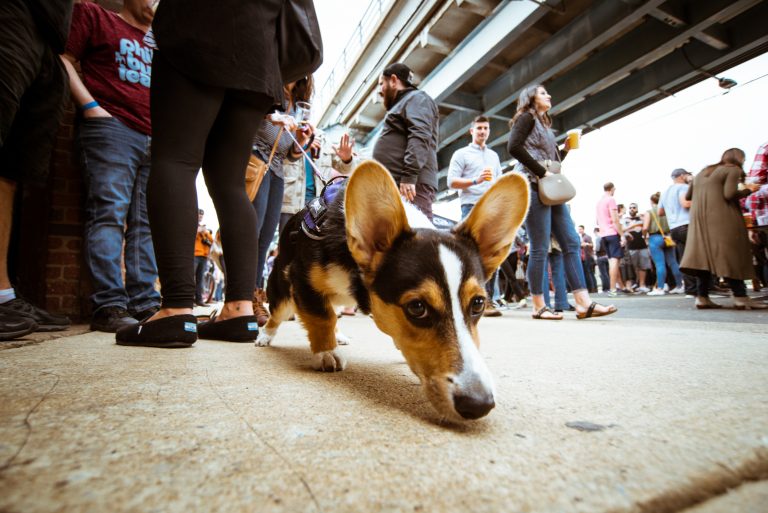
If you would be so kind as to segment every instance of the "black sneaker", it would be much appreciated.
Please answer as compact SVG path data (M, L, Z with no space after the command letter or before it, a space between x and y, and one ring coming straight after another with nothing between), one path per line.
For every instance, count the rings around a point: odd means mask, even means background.
M131 316L126 309L118 306L106 306L98 309L93 315L90 327L90 330L114 333L119 329L128 326L138 324L138 321Z
M45 332L50 331L59 331L66 330L71 324L70 320L65 316L52 314L42 309L31 304L22 298L18 297L10 301L0 304L0 314L4 314L17 317L21 317L32 321L37 324L37 331Z
M33 320L15 315L0 314L0 341L11 340L28 334L33 332L37 329L37 325Z

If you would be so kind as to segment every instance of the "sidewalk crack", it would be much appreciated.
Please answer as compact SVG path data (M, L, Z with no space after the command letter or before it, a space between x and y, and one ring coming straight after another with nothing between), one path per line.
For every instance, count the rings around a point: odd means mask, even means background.
M27 444L32 432L32 427L29 421L31 416L53 391L60 381L60 377L54 373L48 372L43 372L42 375L51 375L55 377L55 381L49 389L27 413L23 422L26 432L24 439L14 454L0 466L0 475L15 464L13 463L23 450Z
M227 402L210 380L208 369L206 367L206 379L210 387L226 408L245 424L258 440L272 452L289 468L291 472L302 484L318 511L323 511L319 503L309 484L306 480L303 475L296 471L294 466L285 456L266 440L264 436Z
M635 511L643 513L682 513L692 507L709 501L725 494L747 483L768 480L768 450L764 447L757 447L755 452L752 456L736 467L718 464L718 469L687 479L685 483L672 490L667 490L645 501L637 503L630 511ZM618 510L611 510L612 513L618 513Z

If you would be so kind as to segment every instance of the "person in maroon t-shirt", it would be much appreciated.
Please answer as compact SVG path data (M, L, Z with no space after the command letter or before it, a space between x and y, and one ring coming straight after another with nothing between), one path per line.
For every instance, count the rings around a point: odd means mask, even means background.
M117 14L91 2L76 3L73 13L71 28L63 60L67 70L73 98L80 112L77 134L81 148L83 167L88 188L85 250L94 285L92 300L95 309L90 329L109 332L137 323L158 311L161 296L154 288L157 272L146 207L146 188L149 176L151 131L149 97L153 50L143 42L153 20L155 0L125 0L123 7ZM125 256L125 282L122 277L123 247ZM78 62L82 73L81 79L74 67Z

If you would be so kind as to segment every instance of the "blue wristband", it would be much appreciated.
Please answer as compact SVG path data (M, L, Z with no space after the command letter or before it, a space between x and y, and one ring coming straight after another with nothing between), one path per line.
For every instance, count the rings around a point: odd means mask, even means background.
M85 111L94 108L99 107L99 106L98 102L94 101L91 101L91 102L84 104L81 108L82 111Z

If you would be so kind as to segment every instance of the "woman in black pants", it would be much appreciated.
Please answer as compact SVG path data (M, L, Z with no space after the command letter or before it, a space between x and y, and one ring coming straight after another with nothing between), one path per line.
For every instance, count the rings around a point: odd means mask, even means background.
M275 46L278 16L284 4L284 0L263 0L256 2L237 0L162 0L152 24L158 50L154 53L151 95L151 110L153 126L152 167L148 189L148 210L162 290L162 308L146 322L117 331L117 344L162 347L189 347L197 338L196 318L192 315L194 296L193 251L197 210L195 179L201 167L220 222L223 246L228 268L227 301L217 319L200 326L200 337L234 341L252 341L258 333L251 303L257 263L256 214L245 192L244 177L254 134L271 106L283 102L283 80ZM311 2L305 3L312 20L316 22Z

